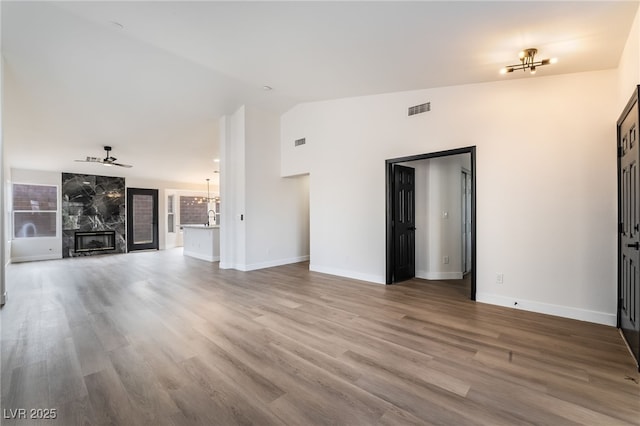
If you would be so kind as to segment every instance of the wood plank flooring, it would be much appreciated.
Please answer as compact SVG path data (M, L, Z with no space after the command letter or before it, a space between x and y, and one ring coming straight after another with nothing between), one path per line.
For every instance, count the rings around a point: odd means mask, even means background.
M175 250L10 265L8 272L8 304L1 310L1 400L3 425L331 425L530 425L607 425L640 424L640 384L634 363L615 328L475 303L467 300L468 289L463 284L414 280L395 286L376 285L310 272L304 263L245 273L218 269L218 265L185 257ZM30 419L31 409L56 409L56 420ZM13 419L17 409L25 409L26 419Z

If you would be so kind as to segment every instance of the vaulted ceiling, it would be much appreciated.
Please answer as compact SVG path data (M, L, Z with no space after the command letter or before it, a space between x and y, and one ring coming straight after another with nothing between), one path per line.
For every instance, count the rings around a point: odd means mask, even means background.
M525 2L432 2L215 2L153 1L99 2L2 2L2 52L4 59L3 122L6 154L10 167L103 174L98 165L77 163L72 160L103 154L102 145L113 145L113 155L123 162L135 165L132 169L118 169L117 175L200 183L218 168L213 159L218 156L217 123L220 115L232 113L243 104L251 104L280 113L301 102L519 78L542 78L550 75L616 68L638 6L638 1L568 2L539 1ZM530 47L538 48L540 57L557 57L560 63L540 69L536 76L518 72L503 77L497 72L502 66L518 62L518 51Z

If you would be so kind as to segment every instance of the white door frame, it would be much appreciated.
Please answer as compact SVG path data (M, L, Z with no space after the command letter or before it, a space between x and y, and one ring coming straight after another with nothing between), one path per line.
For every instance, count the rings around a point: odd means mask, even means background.
M471 172L465 168L461 169L462 183L462 206L461 204L462 212L461 216L462 222L462 267L463 275L471 271L471 245L471 228L472 230L471 221Z

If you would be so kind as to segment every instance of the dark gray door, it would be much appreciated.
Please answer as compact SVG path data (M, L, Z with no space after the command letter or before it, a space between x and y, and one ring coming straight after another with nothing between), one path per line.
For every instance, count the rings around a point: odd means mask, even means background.
M619 192L619 260L618 275L619 279L618 302L618 318L619 326L637 361L640 360L640 320L638 316L640 308L640 177L639 169L640 153L638 135L639 114L638 107L638 94L639 86L618 122L618 143L619 161L618 166L619 180L618 184Z
M154 189L127 188L127 243L128 251L155 249L159 249L158 236L158 190Z
M415 168L396 165L394 167L394 195L393 204L394 278L395 282L409 279L415 277Z

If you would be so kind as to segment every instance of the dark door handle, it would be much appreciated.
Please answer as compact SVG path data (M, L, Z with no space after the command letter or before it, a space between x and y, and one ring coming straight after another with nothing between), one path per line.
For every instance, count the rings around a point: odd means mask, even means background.
M636 242L632 244L627 244L627 247L632 247L636 249L636 250L640 250L640 242Z
M411 231L415 231L416 229L416 227L414 226L406 228Z

